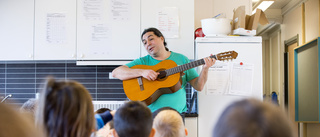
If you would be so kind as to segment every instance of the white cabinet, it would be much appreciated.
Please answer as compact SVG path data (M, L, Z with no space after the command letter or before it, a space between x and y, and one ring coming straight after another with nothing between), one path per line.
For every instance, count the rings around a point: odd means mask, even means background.
M104 0L102 1L94 1L78 2L77 23L77 60L132 60L138 58L140 55L140 0L126 0L116 1Z
M0 3L0 60L33 60L33 33L34 23L33 25L34 17L34 0L1 0Z
M198 135L197 136L198 132L198 128L197 124L198 122L198 118L196 117L185 117L185 127L187 128L188 132L188 137L197 137Z
M47 0L35 0L35 19L34 52L34 60L76 60L76 0L53 0L55 1Z
M193 59L194 21L194 0L175 1L169 0L85 0L1 0L0 3L0 60L78 60L82 61L93 60L99 61L103 60L114 61L130 61L139 57L147 54L142 45L140 35L145 28L154 27L159 23L160 11L164 8L172 7L177 9L179 36L176 38L166 38L167 43L170 50L186 55L189 59Z
M238 53L237 58L230 61L218 61L209 69L208 76L208 80L202 91L198 95L198 111L199 115L198 120L198 132L199 137L211 137L214 127L224 109L232 102L246 98L250 98L252 97L261 100L263 99L262 68L262 37L229 36L223 37L197 38L195 47L196 51L196 59L200 59L206 57L211 54L216 54L229 51L234 51ZM198 73L201 69L199 66Z
M176 8L178 12L179 26L178 25L179 30L179 34L178 38L166 38L167 45L169 49L169 50L183 54L189 58L190 59L194 59L194 0L182 0L184 1L178 0L141 0L141 32L145 29L151 27L156 27L161 25L158 25L160 20L161 14L168 14L168 17L172 16L176 16L174 15L170 15L171 13L176 14L173 12L165 13L161 13L159 12L165 10L165 8ZM141 42L141 56L148 55ZM165 33L163 37L166 37Z

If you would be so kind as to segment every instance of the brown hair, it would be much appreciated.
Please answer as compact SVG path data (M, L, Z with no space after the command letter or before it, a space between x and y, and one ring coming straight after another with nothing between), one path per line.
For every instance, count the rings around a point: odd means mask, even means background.
M16 107L17 109L17 106L9 106L6 104L0 103L0 111L1 109L0 118L0 123L1 121L0 128L0 137L43 137L41 130L36 130L36 128L34 122L32 119L28 119L26 116L21 114L17 111L12 108Z
M44 90L40 93L39 106L37 120L40 125L43 125L48 137L89 137L95 128L95 122L93 106L91 97L87 89L81 84L75 81L67 81L69 80L61 81L57 81L52 78L48 78Z
M97 114L99 114L103 113L107 111L112 111L108 108L100 108L94 112Z
M114 128L119 137L149 137L150 134L152 129L152 114L149 108L143 103L139 101L129 101L120 107L116 112L114 116Z
M269 102L263 102L256 99L245 99L233 103L226 108L221 115L214 129L213 137L293 137L292 126L282 110L277 106Z

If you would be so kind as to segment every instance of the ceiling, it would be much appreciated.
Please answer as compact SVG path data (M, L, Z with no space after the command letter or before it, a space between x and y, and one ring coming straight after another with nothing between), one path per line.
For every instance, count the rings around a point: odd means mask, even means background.
M282 8L290 2L292 0L275 0L275 2L268 8L271 9L281 9ZM254 0L252 1L253 7L257 2L254 1L260 1L258 0Z
M292 5L291 1L293 2L295 1L294 0L276 0L275 1L265 12L266 15L268 19L269 23L268 25L264 25L264 26L258 29L261 29L256 32L259 33L263 33L269 31L274 27L277 26L274 24L281 24L282 22L282 13L285 8L289 8L284 6L290 3ZM253 7L256 2L254 2L254 0L252 0ZM272 9L279 9L277 10L271 10ZM300 1L299 0L295 0L296 1ZM270 22L274 22L272 23L270 24ZM260 0L255 0L257 1L259 1ZM280 11L280 12L277 11L281 10ZM288 6L290 6L289 4ZM269 8L270 10L268 10ZM269 26L271 25L271 27Z

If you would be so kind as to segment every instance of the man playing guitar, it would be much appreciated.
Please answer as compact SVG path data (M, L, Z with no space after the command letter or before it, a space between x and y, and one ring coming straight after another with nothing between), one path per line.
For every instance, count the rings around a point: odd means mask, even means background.
M151 69L136 69L130 68L137 65L155 65L159 63L164 60L173 60L177 65L181 65L191 62L188 58L182 54L171 51L166 47L167 43L165 42L165 38L159 30L155 28L149 28L145 29L141 36L141 39L148 54L148 55L137 59L125 65L120 66L114 69L112 73L113 77L117 78L121 80L126 80L134 78L141 77L146 79L150 81L156 81L158 77L159 73ZM199 75L194 68L187 70L185 70L181 76L182 83L181 88L177 91L171 94L165 94L161 95L158 99L148 106L151 110L153 112L158 109L164 107L171 107L175 109L180 113L187 111L186 100L186 94L185 87L188 81L192 87L198 91L200 91L203 89L206 82L207 81L208 71L211 66L215 64L216 60L213 58L208 57L203 59L205 63L202 68L200 75Z

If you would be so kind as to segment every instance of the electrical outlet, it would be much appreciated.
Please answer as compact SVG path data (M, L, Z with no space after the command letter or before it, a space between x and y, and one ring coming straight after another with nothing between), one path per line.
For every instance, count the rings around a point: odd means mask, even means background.
M112 72L109 72L109 79L117 79L114 77L112 77Z

